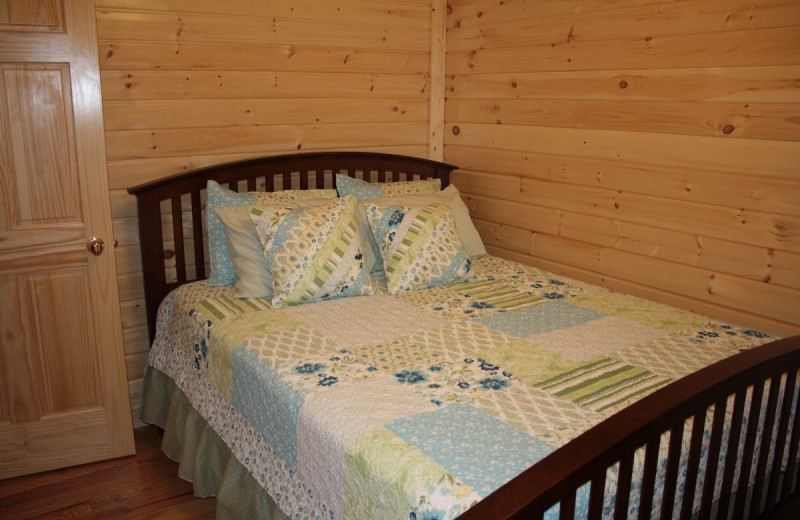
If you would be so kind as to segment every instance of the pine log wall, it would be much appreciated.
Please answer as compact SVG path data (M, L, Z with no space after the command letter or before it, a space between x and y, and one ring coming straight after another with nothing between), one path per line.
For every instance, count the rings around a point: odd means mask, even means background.
M780 334L800 334L800 3L796 0L690 0L671 2L644 0L574 0L552 1L510 0L453 0L448 4L446 54L445 160L461 167L453 179L468 200L474 219L490 252L604 286Z
M250 0L96 0L96 9L110 192L127 363L133 414L137 417L142 374L148 350L135 202L125 191L130 186L202 166L256 156L301 151L359 149L441 158L444 92L444 2L439 0L279 0L267 2ZM432 80L431 70L441 70Z

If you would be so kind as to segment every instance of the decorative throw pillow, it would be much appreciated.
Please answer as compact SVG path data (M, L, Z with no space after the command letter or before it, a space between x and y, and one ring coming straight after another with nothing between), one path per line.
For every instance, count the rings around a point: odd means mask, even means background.
M214 211L224 226L225 233L236 278L234 296L238 298L264 298L271 299L273 294L272 289L273 282L272 275L263 253L263 249L250 215L249 207L219 207ZM308 207L329 202L330 198L311 198L285 204L291 208ZM375 260L374 253L369 255L369 260L365 254L365 261L369 269L373 268Z
M338 195L335 190L288 190L273 192L250 192L238 193L221 186L215 181L209 180L207 184L206 219L210 265L210 276L209 285L213 287L230 285L236 282L236 274L232 263L223 225L216 213L217 207L245 207L256 204L277 204L312 198L334 198Z
M284 206L250 206L250 215L262 245L265 257L273 278L273 293L272 302L275 307L280 307L333 298L374 293L369 276L370 271L364 260L363 247L357 230L355 198L351 196L333 200L316 206L294 209Z
M455 185L451 184L444 189L435 193L394 196L390 196L374 199L370 199L359 202L358 206L360 215L364 212L367 204L373 204L379 207L386 207L392 205L411 206L441 203L448 205L452 210L455 216L458 233L468 257L472 259L488 254L480 236L471 219L468 209Z
M471 277L471 262L464 249L458 234L454 214L447 204L437 203L421 206L407 206L393 205L382 207L369 203L366 207L366 215L376 242L379 246L390 294L397 294L410 290L445 284Z
M260 241L250 216L248 207L238 207L228 206L216 208L215 213L223 225L230 256L236 279L234 296L238 298L272 298L272 276L263 253Z
M378 183L369 182L359 179L352 178L346 175L336 174L336 186L340 197L351 195L355 196L359 201L371 198L409 194L415 194L434 193L440 191L441 187L441 179L434 179Z

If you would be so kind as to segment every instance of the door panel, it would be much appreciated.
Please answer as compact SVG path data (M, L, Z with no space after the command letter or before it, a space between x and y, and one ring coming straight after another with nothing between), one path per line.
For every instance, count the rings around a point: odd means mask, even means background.
M77 181L75 173L72 120L70 105L69 79L66 66L62 64L35 66L19 66L4 64L2 68L2 86L5 93L5 110L10 123L9 134L9 183L13 214L18 219L17 226L25 227L57 222L79 222L81 218L78 201L75 196Z
M132 427L125 370L113 246L96 257L86 250L87 240L96 235L113 244L108 194L93 0L0 1L0 478L115 457L133 453Z

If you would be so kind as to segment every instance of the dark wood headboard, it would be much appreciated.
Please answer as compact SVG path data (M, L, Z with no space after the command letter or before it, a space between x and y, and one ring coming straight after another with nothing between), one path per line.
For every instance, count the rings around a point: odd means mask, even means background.
M370 152L320 152L271 156L211 166L129 188L128 192L137 197L138 220L148 328L150 341L154 339L158 306L167 293L181 284L207 278L206 266L207 256L203 213L205 184L212 179L234 191L274 191L284 189L312 189L335 188L335 174L344 174L373 182L391 182L420 179L440 178L444 189L449 183L450 172L457 167L442 162L407 156ZM165 227L171 220L171 237L167 237L172 245L171 249L165 245ZM193 244L189 253L185 249L185 245L190 240Z

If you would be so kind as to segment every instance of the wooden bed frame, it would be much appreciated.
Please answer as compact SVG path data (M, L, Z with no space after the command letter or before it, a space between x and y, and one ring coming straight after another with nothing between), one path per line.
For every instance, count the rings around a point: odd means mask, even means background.
M519 475L461 516L463 520L541 518L552 505L560 503L560 518L571 518L578 488L589 482L589 519L602 517L607 468L618 467L615 518L626 518L635 452L644 453L644 470L639 498L640 518L649 518L651 503L659 498L663 505L661 518L690 518L706 421L710 422L708 480L721 481L721 495L715 500L714 487L703 482L700 488L700 518L800 518L800 399L796 399L800 356L800 335L777 341L737 354L670 384L592 428ZM453 165L406 156L361 152L331 152L272 156L209 167L128 189L137 197L147 316L150 338L154 339L157 307L167 293L183 283L206 278L207 255L203 245L202 193L211 178L235 191L274 191L279 184L281 189L334 188L336 172L375 182L439 178L446 187ZM691 419L690 444L685 450L688 475L682 502L673 505L684 429ZM664 490L660 498L653 495L659 447L665 432L670 432ZM768 449L756 450L757 427L761 425L764 439L775 438L772 458ZM164 245L164 231L171 222L173 250ZM722 435L726 417L732 415L729 435ZM719 453L727 453L725 467L716 467ZM191 258L185 251L184 241L193 242ZM742 429L743 418L764 416L763 420L749 420ZM756 483L745 493L734 492L746 488L752 480ZM741 467L738 478L734 478L737 463Z

